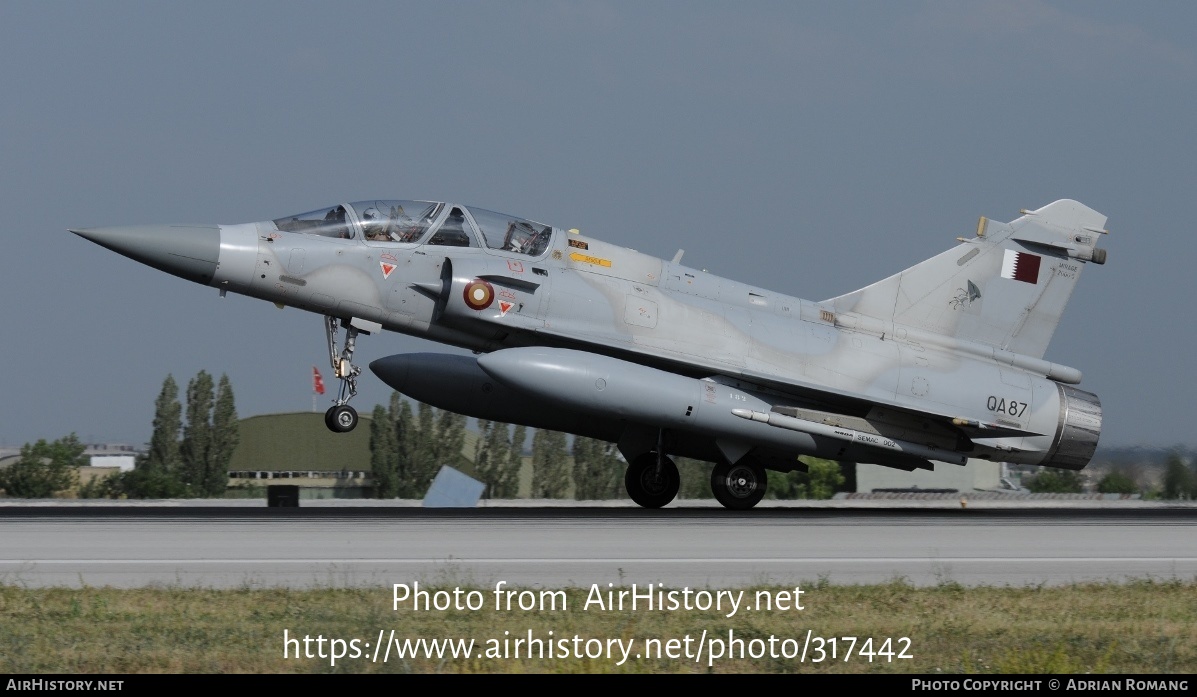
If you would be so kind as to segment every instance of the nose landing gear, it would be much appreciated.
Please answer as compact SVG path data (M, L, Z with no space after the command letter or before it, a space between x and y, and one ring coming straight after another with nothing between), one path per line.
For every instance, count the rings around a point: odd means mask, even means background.
M357 394L357 378L361 372L361 367L353 365L352 361L357 336L361 331L367 334L381 326L355 319L345 322L335 317L325 316L325 325L331 365L335 376L340 382L338 396L333 405L325 412L325 424L333 432L343 433L351 431L357 426L359 418L357 411L347 403ZM337 347L339 326L343 325L347 331L343 348L338 352Z

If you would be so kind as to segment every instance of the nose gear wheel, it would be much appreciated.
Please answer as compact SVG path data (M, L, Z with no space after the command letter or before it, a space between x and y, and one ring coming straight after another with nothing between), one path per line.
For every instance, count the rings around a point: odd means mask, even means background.
M352 431L356 426L358 422L358 415L355 409L348 405L335 405L326 412L325 421L330 430L340 433Z

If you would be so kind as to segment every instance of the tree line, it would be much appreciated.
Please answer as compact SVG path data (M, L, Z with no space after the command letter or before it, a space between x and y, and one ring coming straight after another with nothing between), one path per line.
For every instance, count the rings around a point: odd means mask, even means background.
M73 433L65 437L49 442L42 438L33 444L25 443L21 449L19 459L11 465L0 470L0 487L9 497L30 498L49 498L59 492L72 488L77 482L77 468L88 465L88 460L83 454L86 448Z
M1168 451L1158 486L1148 485L1140 481L1123 467L1116 466L1101 477L1096 484L1096 492L1106 494L1141 494L1147 499L1186 500L1197 499L1197 475L1192 464L1188 463L1179 450ZM1080 493L1084 491L1084 477L1079 471L1045 467L1023 483L1033 493Z
M185 395L186 406L180 403L178 386L172 375L167 375L155 404L152 434L147 453L137 458L134 469L93 482L92 490L80 492L83 496L121 498L207 498L224 496L228 482L228 465L239 442L239 424L232 387L224 373L215 386L211 375L202 370L188 383Z
M442 464L452 466L483 481L487 498L540 498L585 500L626 498L622 479L626 465L614 443L535 428L531 434L530 481L526 493L520 490L528 428L495 421L477 420L477 435L471 459L463 453L467 436L467 417L408 400L395 391L387 406L377 405L372 414L369 445L375 497L382 498L422 498ZM0 490L12 497L44 498L77 488L80 497L147 498L222 497L227 489L229 463L240 439L233 390L225 374L215 384L211 375L202 370L188 383L183 404L174 377L168 375L155 402L152 436L146 453L137 457L134 469L78 486L78 469L88 464L84 446L73 433L57 440L24 444L17 462L0 470ZM769 499L826 499L851 486L851 465L804 457L808 470L785 473L769 472ZM1197 499L1197 472L1177 449L1168 454L1159 486L1146 487L1128 472L1116 467L1097 481L1099 493L1143 493L1146 498ZM1080 472L1044 467L1023 483L1035 493L1078 493L1084 490ZM679 498L712 498L709 481L712 464L676 457L682 480Z
M372 412L369 441L374 496L378 498L420 498L424 496L441 465L450 465L485 483L484 498L503 499L520 497L525 448L529 435L527 427L488 420L478 420L472 461L463 454L466 440L466 417L421 403L410 403L395 392L391 396L388 406L377 405ZM566 433L541 429L531 429L531 471L529 497L557 499L605 499L626 497L623 487L623 463L614 444L577 436L571 444Z
M479 419L472 461L463 454L466 441L466 417L419 403L410 403L394 391L387 406L376 405L371 416L369 447L375 498L422 498L442 464L453 466L485 484L484 498L504 499L520 497L525 448L529 435L527 427ZM592 500L627 499L623 481L626 464L614 443L578 436L571 438L562 432L532 428L529 484L525 495L530 498ZM808 472L769 473L769 497L774 498L831 498L846 482L839 463L807 457ZM714 498L710 486L711 463L683 458L675 458L682 478L679 498Z
M178 384L168 375L156 400L152 434L147 453L137 456L133 470L94 480L78 487L80 498L156 498L219 497L225 494L228 480L228 464L239 441L239 425L232 388L226 374L215 385L210 374L202 370L187 384L186 410L180 402ZM89 464L84 445L73 434L50 442L43 440L23 445L18 462L0 470L0 488L11 497L47 498L77 487L79 468Z
M396 393L392 393L388 408L377 404L373 411L370 426L370 439L371 467L375 496L379 498L422 498L442 464L466 470L461 452L465 443L466 417L451 412L438 410L426 405L418 405L415 410Z
M441 465L449 465L472 475L486 485L484 495L488 498L515 498L519 496L524 452L529 430L522 426L478 419L472 462L464 455L467 417L421 403L410 403L394 391L387 406L377 405L372 412L369 443L374 494L378 498L420 498L425 494ZM537 498L605 498L616 493L611 472L622 471L612 467L604 467L613 457L613 446L578 437L574 442L572 470L566 434L554 431L536 430L532 437L532 463L531 496Z

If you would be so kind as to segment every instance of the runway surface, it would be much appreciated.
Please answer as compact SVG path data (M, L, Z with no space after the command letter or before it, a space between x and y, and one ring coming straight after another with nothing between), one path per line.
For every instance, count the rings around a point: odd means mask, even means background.
M671 587L783 586L824 580L839 584L878 583L901 579L916 585L1056 585L1088 581L1197 579L1197 510L1192 508L1132 510L1035 509L1031 510L767 509L739 513L716 509L676 509L530 508L450 510L411 508L296 508L0 507L0 582L35 587L55 586L302 587L385 586L395 583L492 586L500 580L516 586L549 587L659 583Z

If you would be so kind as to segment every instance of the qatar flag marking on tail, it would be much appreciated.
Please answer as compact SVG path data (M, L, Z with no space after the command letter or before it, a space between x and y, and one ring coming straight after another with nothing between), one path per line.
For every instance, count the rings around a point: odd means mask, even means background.
M1006 249L1001 272L1001 277L1030 283L1037 284L1041 261L1041 257L1033 254Z

